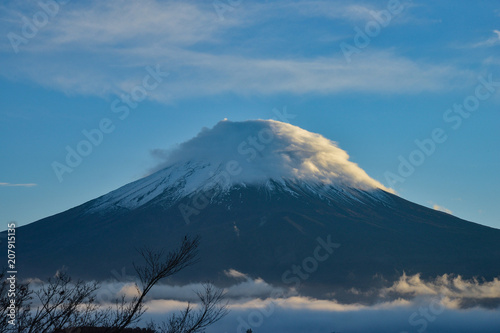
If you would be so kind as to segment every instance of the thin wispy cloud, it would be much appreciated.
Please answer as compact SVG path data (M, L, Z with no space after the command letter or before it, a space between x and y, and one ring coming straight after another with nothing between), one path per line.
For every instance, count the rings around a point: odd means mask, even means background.
M433 209L439 211L444 212L449 214L453 214L454 213L450 210L446 208L436 204L434 204L433 207Z
M0 186L7 187L30 187L37 186L37 184L33 183L19 183L21 184L12 183L0 182Z
M265 20L270 21L282 16L284 12L307 18L321 15L332 20L344 20L364 21L371 19L371 11L384 9L360 4L332 4L321 1L301 1L290 3L279 2L270 4L243 4L220 21L211 5L185 2L161 2L150 0L139 3L115 1L68 5L28 43L15 58L8 57L11 46L6 38L0 45L0 49L7 55L0 73L11 78L24 77L41 85L70 94L96 95L103 96L127 92L143 78L145 66L159 64L170 74L169 79L147 97L167 104L175 99L226 94L248 95L252 94L267 95L284 93L299 94L332 94L348 92L387 93L401 94L448 90L457 84L465 85L474 75L451 65L412 60L388 50L372 49L363 51L351 64L347 64L342 54L285 57L267 52L242 52L241 47L234 47L234 30L240 32ZM17 31L19 23L12 16L0 21L4 31ZM312 34L311 38L325 38Z
M469 71L457 69L450 65L437 65L421 63L387 52L370 52L359 56L355 62L347 64L342 56L301 59L250 58L236 55L219 55L179 50L175 53L169 50L155 53L145 49L139 52L135 52L136 62L145 65L128 68L126 63L122 63L122 73L116 73L105 65L106 60L97 66L86 66L85 72L75 63L55 65L50 59L39 57L38 62L27 61L23 67L24 75L37 83L69 93L97 95L128 92L132 82L139 82L144 75L144 67L148 64L162 64L163 71L168 71L170 75L169 79L162 83L160 88L149 94L150 98L163 102L195 96L207 96L231 93L242 95L256 94L267 95L281 93L304 94L311 93L324 94L350 92L392 93L397 94L446 91L458 85L465 85L474 78ZM115 65L121 66L118 59Z
M300 1L279 1L262 3L254 2L247 2L238 7L242 10L230 14L245 19L254 19L258 17L261 19L272 19L281 16L291 17L296 16L304 17L323 18L348 22L353 23L363 23L374 19L374 14L387 9L387 3L375 3L371 4L364 1L357 2L333 1L306 0ZM398 13L398 22L410 22L411 12L407 11L399 15ZM406 7L415 7L408 1L400 1L400 3Z
M492 36L486 40L482 41L472 45L473 48L482 47L490 47L498 45L500 45L500 30L496 30L496 29L492 31Z
M296 16L322 18L360 22L369 20L373 18L370 13L371 11L384 9L364 4L358 4L352 3L348 4L338 1L309 1L297 1L291 2L279 1L271 3L250 3L243 5L241 16L252 16L263 13L265 18L275 17L280 13L289 16Z

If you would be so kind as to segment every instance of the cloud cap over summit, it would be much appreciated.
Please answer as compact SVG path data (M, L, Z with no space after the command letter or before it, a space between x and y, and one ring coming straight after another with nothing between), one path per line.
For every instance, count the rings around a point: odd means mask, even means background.
M319 134L310 132L293 125L273 120L250 120L238 122L223 120L218 123L212 128L203 128L197 136L183 143L168 153L164 161L155 171L173 164L191 162L205 162L220 169L227 168L232 172L231 183L261 183L269 179L280 180L297 180L339 186L346 186L363 190L371 190L379 188L390 192L394 192L372 178L354 162L350 161L347 152L338 147L337 143L326 138Z

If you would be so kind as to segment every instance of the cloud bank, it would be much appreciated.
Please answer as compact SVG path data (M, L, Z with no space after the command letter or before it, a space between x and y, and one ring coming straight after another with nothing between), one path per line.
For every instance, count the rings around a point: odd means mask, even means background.
M228 316L207 330L207 332L245 332L249 328L256 332L349 332L496 332L500 324L500 303L494 306L486 301L500 297L500 282L497 278L491 281L465 280L459 276L444 275L426 281L418 275L408 276L404 274L392 286L378 290L380 299L372 304L340 302L333 298L319 299L296 294L294 290L286 290L268 284L260 278L250 278L246 274L233 270L227 270L227 275L235 280L235 284L225 287L230 311ZM153 288L146 304L148 309L144 320L153 319L157 321L165 320L169 314L182 310L189 302L196 306L195 291L202 289L200 283L181 286L160 285ZM129 296L135 295L132 283L116 283L109 282L102 287L115 290L117 296L124 293Z
M232 270L245 276L245 280L241 282L241 276L232 277L234 282L223 288L232 308L242 310L261 309L271 306L275 306L286 309L295 309L321 311L346 311L376 309L388 309L400 307L407 307L433 302L447 309L463 310L473 308L500 309L500 281L497 277L490 281L474 279L465 279L460 276L454 276L446 274L425 280L418 274L409 276L404 274L390 286L373 289L366 293L366 301L358 297L348 300L340 301L336 300L334 295L327 295L323 298L315 298L299 294L296 289L275 286L268 283L261 278L252 278L245 274ZM196 293L204 289L202 283L193 283L185 285L173 285L163 284L155 286L148 295L148 301L154 301L157 305L166 300L169 305L174 301L182 303L198 301ZM106 303L122 295L129 297L134 297L138 293L133 281L106 281L101 284L101 288L97 295L97 301ZM373 301L371 296L374 292L378 297L378 301ZM41 286L42 281L35 281L37 286ZM151 311L156 312L155 307L150 307Z
M449 308L453 308L458 309L471 307L479 305L486 307L491 307L496 308L500 306L500 281L497 277L491 281L480 281L477 279L465 280L460 276L445 275L436 277L434 280L424 281L419 274L411 276L403 274L398 281L388 288L382 289L380 294L383 298L389 295L400 297L411 298L422 296L431 296L440 297L442 302Z
M269 284L260 278L251 278L245 273L230 269L225 272L235 283L224 288L229 305L229 315L208 329L206 333L215 332L245 332L250 328L255 332L263 333L282 332L300 333L305 332L398 332L402 333L417 332L435 333L450 332L468 333L470 332L497 333L500 326L500 282L497 277L491 281L467 280L459 276L444 275L431 279L425 280L418 274L410 276L404 274L390 286L378 289L379 300L373 303L341 302L331 297L320 299L297 294L295 290L278 287ZM143 318L144 325L151 319L157 322L165 321L170 314L180 312L189 304L197 308L197 298L194 292L202 290L202 285L198 283L184 285L157 285L150 292L146 301L147 312ZM124 295L130 297L136 294L135 286L128 276L123 275L123 280L106 281L102 283L97 296L97 301L104 305L112 305L114 300ZM31 281L36 289L41 287L42 281ZM497 299L496 305L490 301Z

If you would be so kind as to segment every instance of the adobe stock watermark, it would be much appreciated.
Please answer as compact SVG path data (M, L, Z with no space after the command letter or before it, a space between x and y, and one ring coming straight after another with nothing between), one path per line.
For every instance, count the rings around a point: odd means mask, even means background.
M396 16L400 14L408 7L412 0L407 0L403 2L396 0L389 0L387 3L386 9L376 12L377 11L371 11L368 13L374 18L366 23L363 29L359 28L358 26L354 27L355 35L353 39L353 44L343 42L339 45L342 52L347 63L351 63L353 54L358 54L362 52L362 50L369 46L373 38L377 37L381 33L382 29L388 26L394 18Z
M39 31L42 29L59 13L61 6L65 5L71 0L46 0L42 1L38 1L37 4L40 9L34 13L30 19L24 16L21 17L22 25L19 34L11 31L6 35L10 43L13 50L16 54L20 51L18 46L28 44L30 40L36 37Z
M244 0L215 0L211 3L220 21L224 21L224 14L227 12L231 12L235 10L236 8L240 6L243 1Z
M410 316L408 320L409 324L416 329L416 332L421 333L425 332L429 324L435 321L438 315L442 314L444 312L445 308L441 301L442 301L443 297L434 297L430 302L427 307L419 307L418 311L413 312ZM403 331L399 333L411 333L407 331Z
M238 160L229 160L224 165L222 171L216 175L212 172L208 173L212 180L201 190L194 194L188 204L180 203L178 208L186 224L190 224L190 219L193 215L197 215L208 206L212 198L218 194L224 188L230 185L233 178L239 175L244 171L242 166ZM274 134L269 128L263 128L258 133L249 136L237 145L236 149L239 155L245 156L247 162L252 162L274 139ZM276 115L273 119L288 123L290 119L294 119L296 116L287 112L287 108L285 105L282 112L275 108L271 111Z
M64 180L63 175L72 173L82 162L84 158L89 156L93 152L94 148L99 146L103 141L106 135L110 134L117 128L112 119L105 117L100 120L97 127L89 130L85 129L81 132L84 138L73 147L69 145L65 146L66 152L64 163L54 160L51 164L53 170L60 184ZM148 74L144 76L141 84L133 87L128 94L122 94L109 105L112 113L116 114L119 120L123 121L129 116L131 109L135 109L148 95L148 94L157 88L170 73L160 71L160 64L154 67L148 66L145 69Z
M302 283L308 279L318 268L320 263L328 260L335 250L339 248L341 244L332 242L331 235L327 235L326 240L317 236L316 241L318 244L313 251L313 254L303 259L301 265L293 265L282 274L282 282L286 285L292 285L293 288L298 289ZM269 317L274 313L276 306L275 302L271 301L267 307L255 309L248 314L245 319L240 316L237 317L238 325L235 332L239 333L244 332L249 329L256 329L263 325L265 318ZM285 296L284 292L273 290L270 296L270 299L280 298Z
M398 155L399 165L396 173L387 170L384 174L388 186L394 188L394 185L405 182L407 178L414 174L417 168L423 164L437 149L438 145L443 144L448 138L445 129L438 127L433 129L428 137L421 140L417 139L413 141L417 147L409 153L407 157ZM468 119L474 112L478 110L481 104L495 94L500 85L500 81L494 81L491 73L486 80L482 75L478 77L478 83L474 89L474 93L468 96L459 104L455 103L452 108L447 109L443 114L443 121L451 126L452 130L458 130L461 126L464 119Z

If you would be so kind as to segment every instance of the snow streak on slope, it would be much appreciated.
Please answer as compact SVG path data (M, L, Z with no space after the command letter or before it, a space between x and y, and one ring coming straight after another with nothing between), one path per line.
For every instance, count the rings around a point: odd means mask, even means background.
M286 186L287 182L316 185L321 184L329 187L372 191L378 189L393 192L371 178L356 164L349 160L349 155L332 141L322 136L289 124L271 120L256 120L240 122L231 122L226 120L220 122L212 129L205 128L194 138L181 144L169 154L165 162L156 168L154 174L127 185L100 198L94 207L96 209L112 206L134 208L142 205L163 194L173 201L201 189L206 189L217 185L227 189L234 185L266 185L270 179Z

